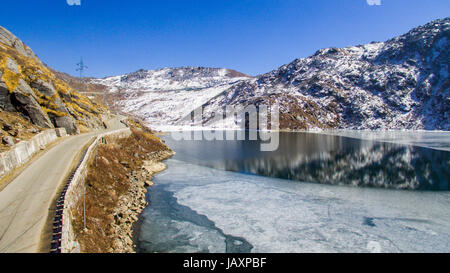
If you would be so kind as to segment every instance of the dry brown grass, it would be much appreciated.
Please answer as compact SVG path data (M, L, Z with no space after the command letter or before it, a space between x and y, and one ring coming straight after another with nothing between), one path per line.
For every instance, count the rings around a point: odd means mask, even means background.
M129 177L133 171L137 171L143 165L143 161L149 159L150 153L169 150L167 146L161 142L159 138L148 132L133 129L130 137L119 139L108 138L107 143L99 145L97 152L97 156L91 160L88 173L86 180L86 218L87 232L83 231L83 202L82 197L78 202L73 211L74 215L73 226L76 237L82 248L82 252L93 253L109 252L113 246L114 238L114 232L113 227L115 224L113 213L114 209L118 203L119 197L126 193L130 186Z
M1 140L2 136L12 136L16 143L23 140L28 140L38 133L41 132L41 128L37 126L32 124L29 120L25 118L19 113L14 112L0 111L0 152L7 151L10 147L3 144ZM9 130L4 130L6 124L13 128Z

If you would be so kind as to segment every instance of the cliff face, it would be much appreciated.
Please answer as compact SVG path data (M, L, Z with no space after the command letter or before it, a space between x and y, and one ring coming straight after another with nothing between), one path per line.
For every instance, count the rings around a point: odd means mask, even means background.
M97 128L102 126L101 114L107 112L106 108L102 105L93 101L77 92L65 82L58 77L47 67L42 63L32 50L5 28L0 27L0 110L10 116L24 118L39 128L45 128L64 127L70 135L93 128ZM2 120L4 126L8 121Z

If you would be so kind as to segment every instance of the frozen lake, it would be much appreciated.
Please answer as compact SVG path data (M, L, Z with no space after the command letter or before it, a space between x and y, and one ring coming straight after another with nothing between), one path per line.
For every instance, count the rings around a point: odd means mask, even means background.
M141 227L139 251L146 252L450 252L450 194L448 190L450 158L450 152L422 147L331 135L300 133L285 133L280 136L280 149L270 153L260 153L258 143L245 141L186 141L176 142L167 137L166 141L178 154L167 162L168 169L154 178L155 185L149 189L148 197L150 205L144 212L144 222ZM433 143L434 146L446 146L442 143Z

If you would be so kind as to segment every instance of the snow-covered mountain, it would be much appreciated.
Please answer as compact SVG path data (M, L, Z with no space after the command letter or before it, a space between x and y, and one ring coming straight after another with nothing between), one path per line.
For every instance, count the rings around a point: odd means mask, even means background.
M151 71L140 71L122 76L94 80L93 82L108 85L111 93L119 94L117 103L124 111L138 115L153 125L182 125L187 123L182 119L189 115L192 110L202 105L207 115L227 105L275 104L280 107L281 129L314 129L339 128L362 129L407 129L450 130L450 80L449 76L450 50L450 18L440 19L414 29L403 35L384 42L380 42L344 48L329 48L320 50L310 57L296 60L275 70L257 77L250 77L232 70L205 68L168 68Z
M201 106L213 97L221 94L232 86L240 82L251 79L251 77L230 69L226 69L195 67L183 67L181 68L166 68L155 70L140 70L136 72L120 76L91 80L95 83L105 85L109 87L109 91L116 99L116 105L124 111L138 116L153 126L175 125L182 118L190 114L193 109Z

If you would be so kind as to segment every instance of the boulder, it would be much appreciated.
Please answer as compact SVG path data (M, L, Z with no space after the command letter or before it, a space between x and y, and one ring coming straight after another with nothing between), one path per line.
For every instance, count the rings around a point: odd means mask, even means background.
M52 102L57 106L55 110L62 113L69 114L69 112L66 106L58 96L54 97L56 93L56 91L53 85L40 79L36 80L29 85L33 88L34 88L40 93L49 97L52 97L54 98Z
M12 103L11 102L11 98L10 93L5 83L1 78L2 74L0 70L0 108L5 111L15 111L15 109Z
M41 93L45 95L50 97L56 94L56 91L54 87L51 83L46 82L41 79L37 79L37 80L31 83L30 85L31 87L36 89L37 90Z
M2 139L2 143L8 146L13 146L15 144L14 139L10 136L3 136Z
M37 98L34 92L28 84L24 80L20 79L19 78L18 85L14 91L20 92L28 96L34 96L32 97Z
M11 95L11 102L15 107L18 111L24 114L29 117L33 123L39 126L46 128L53 128L53 125L47 115L42 109L37 101L36 97L30 87L23 80L19 80L19 84L18 86Z
M9 58L8 56L6 59L6 68L12 71L17 74L19 73L18 64L14 60Z
M67 114L69 114L73 116L73 114L69 112L67 107L66 106L59 97L56 97L54 101L54 102L57 106L57 111L63 112Z
M65 93L61 92L58 94L67 102L72 102L72 97L70 92Z
M67 134L65 128L56 128L55 130L56 134L58 137L62 137L67 136Z
M10 135L14 137L20 137L22 133L22 130L20 129L16 129L14 130L9 132Z
M79 132L79 128L76 126L75 121L73 118L73 117L66 115L67 116L56 117L54 118L54 122L56 127L60 127L65 128L67 133L70 134L78 134Z
M13 128L14 127L6 123L3 123L3 130L6 131L11 131Z

